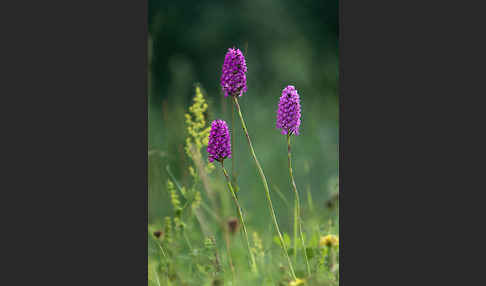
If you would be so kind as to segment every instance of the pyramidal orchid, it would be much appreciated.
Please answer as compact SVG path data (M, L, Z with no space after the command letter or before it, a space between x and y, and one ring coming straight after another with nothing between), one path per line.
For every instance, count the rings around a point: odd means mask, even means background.
M235 192L232 186L231 181L227 172L224 166L224 160L231 157L231 153L230 134L227 124L224 120L214 120L211 125L211 128L208 140L208 145L207 149L208 155L208 160L211 162L217 161L221 163L222 170L225 177L227 181L228 188L230 192L236 207L239 218L243 229L247 244L250 257L250 263L252 270L256 271L256 264L254 256L250 246L246 226L244 220L243 213Z
M301 114L300 97L297 91L293 85L289 85L283 89L278 106L276 127L281 129L281 133L285 135L289 135L293 134L298 135L301 121Z
M288 164L290 179L295 195L295 201L294 224L299 230L304 255L308 274L311 275L310 267L306 252L304 239L302 229L301 211L299 195L295 182L291 162L291 148L290 139L291 135L298 135L301 121L301 112L300 97L297 91L293 85L289 85L282 90L278 106L276 127L281 130L281 134L286 135L288 150ZM297 253L297 249L294 244L295 254ZM297 243L295 239L293 243ZM293 234L296 235L296 230Z
M240 50L233 48L229 48L226 54L222 69L222 73L220 82L226 98L229 95L240 96L247 91L247 85L246 76L247 68L245 58Z
M283 252L288 261L290 273L293 279L297 278L282 235L280 231L271 199L267 181L262 168L256 156L241 110L238 99L243 93L247 91L246 76L247 70L245 57L244 56L239 49L230 48L226 54L223 65L221 80L221 86L225 96L231 96L241 122L242 128L245 134L250 150L250 152L255 162L256 166L264 187L269 209L272 217L273 222L277 232Z

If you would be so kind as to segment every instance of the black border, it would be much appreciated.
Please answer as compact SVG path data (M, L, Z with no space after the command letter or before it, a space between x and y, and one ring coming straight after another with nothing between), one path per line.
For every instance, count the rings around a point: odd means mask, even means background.
M5 97L14 102L6 105L2 142L8 144L3 161L8 167L3 176L6 218L8 222L3 232L10 241L4 244L12 253L3 253L10 263L20 266L12 284L31 284L48 281L51 285L77 283L84 285L147 285L147 1L84 1L78 4L43 2L37 6L21 4L17 9L6 10L14 19L7 27L13 31L4 35L5 61L1 66L7 70L2 86ZM456 106L462 97L446 106L446 96L461 96L458 86L467 86L475 94L467 73L469 68L456 63L475 63L467 43L461 51L461 31L469 33L474 27L461 19L470 15L445 10L447 5L429 8L425 2L355 1L339 0L340 166L340 282L349 281L348 285L393 285L395 280L415 285L432 265L462 261L441 255L431 256L430 247L449 238L455 242L440 249L453 256L452 246L457 246L457 224L442 226L451 213L439 207L455 202L454 207L470 207L456 191L465 189L450 181L460 181L462 173L451 173L450 152L471 147L444 147L455 134L453 130L439 141L430 141L440 127L459 126L462 115ZM452 116L459 121L451 124L436 120L440 114L446 119ZM447 203L445 193L452 189L454 195ZM471 57L453 63L457 55ZM453 110L458 113L438 114L442 110ZM434 11L432 20L425 16L427 11ZM441 149L442 158L430 156ZM442 232L434 237L431 229ZM348 249L344 264L344 248ZM457 217L462 212L454 208Z
M4 142L13 141L7 156L1 160L12 165L2 187L11 198L3 200L12 208L5 217L13 227L2 231L13 239L5 244L11 253L4 252L3 256L10 265L7 276L17 271L6 284L17 285L39 284L62 285L147 285L147 279L147 83L147 1L88 1L64 3L20 3L16 9L3 9L15 19L8 25L12 32L4 35L3 41L9 50L3 53L8 59L2 66L8 70L2 95L9 94L14 102L4 105L13 112L7 116L11 131L3 129Z

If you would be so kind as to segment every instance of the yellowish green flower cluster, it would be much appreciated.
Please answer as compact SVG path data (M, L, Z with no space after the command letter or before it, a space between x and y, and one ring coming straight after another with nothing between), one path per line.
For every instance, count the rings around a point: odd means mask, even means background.
M330 235L328 235L321 237L320 242L320 246L325 246L329 247L334 246L339 246L339 240L338 236L329 234Z
M202 199L200 191L196 191L195 194L194 200L193 201L191 205L191 206L193 210L197 209L200 205L202 201Z
M253 243L254 245L251 250L254 254L254 256L260 259L264 257L264 250L263 246L262 241L257 232L253 232Z
M189 136L186 139L186 143L185 150L188 156L192 158L193 154L191 151L192 146L195 146L195 151L200 154L200 149L208 144L208 137L210 130L210 126L206 126L206 122L204 116L204 114L208 107L208 105L205 100L200 86L196 86L196 92L195 96L193 100L193 105L189 107L189 113L185 113L186 123L186 128Z
M200 86L196 86L195 93L193 100L193 104L189 107L189 111L185 115L185 121L188 134L186 139L185 150L186 154L192 159L193 163L188 168L191 175L194 179L192 186L188 188L181 186L175 181L168 180L167 185L170 201L176 215L172 218L175 228L174 234L178 234L183 231L186 225L181 214L186 210L186 206L190 206L191 210L197 210L202 203L201 193L197 190L197 186L200 176L197 170L208 173L215 167L211 164L206 164L202 161L201 148L207 146L210 130L210 126L206 126L205 113L207 111L208 105L205 100ZM165 225L172 232L172 223L171 218L166 218ZM184 204L180 200L179 190L182 195ZM177 186L175 186L174 181Z
M172 227L172 223L171 218L167 216L164 220L164 238L168 243L172 243L173 239Z
M206 123L204 113L207 111L208 105L203 95L202 89L198 84L195 89L195 95L193 99L193 103L189 108L189 112L185 114L185 118L186 128L188 135L186 139L185 152L193 160L201 160L201 148L206 147L208 144L210 130L211 126ZM213 164L207 163L204 168L206 172L209 173L215 168ZM196 180L198 176L191 165L188 170L195 180Z
M209 237L206 237L204 241L204 245L206 249L210 250L214 249L216 245L215 246L214 240Z
M174 210L176 213L176 214L182 210L181 205L178 194L177 193L175 189L174 185L171 180L168 180L167 183L167 188L169 192L172 206L173 206Z
M180 217L177 216L173 218L177 234L179 234L184 230L185 224Z

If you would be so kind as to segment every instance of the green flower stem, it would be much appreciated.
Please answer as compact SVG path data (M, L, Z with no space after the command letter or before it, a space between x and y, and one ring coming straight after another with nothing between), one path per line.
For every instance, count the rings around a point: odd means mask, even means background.
M231 252L230 241L229 237L228 228L223 225L222 226L224 230L224 236L227 250L229 263L232 274L233 282L234 282L236 278L235 269L233 264Z
M294 236L293 240L294 246L294 253L293 251L294 257L294 263L297 263L297 258L298 250L297 243L298 221L298 205L296 200L294 198L294 206L293 210L294 222L293 228Z
M234 136L231 136L232 155L232 161L231 159L232 165L232 170L231 168L232 173L232 177L233 185L234 183L236 187L237 185L236 177L237 178L235 167L235 163L236 159L234 140ZM234 127L234 107L231 108L232 112L231 129L234 133L235 128Z
M328 246L328 255L327 253L328 265L329 271L332 271L333 266L333 262L334 258L333 248L332 246Z
M182 232L184 238L191 252L191 254L193 249L191 244L184 229Z
M157 241L157 245L158 245L163 255L166 260L168 259L168 257L164 249L159 241Z
M306 251L305 244L302 231L302 223L301 219L300 202L299 196L293 175L293 171L291 161L291 153L290 134L287 135L288 155L288 160L289 172L293 189L295 193L296 199L296 211L294 214L294 220L296 225L298 225L304 254L305 259L307 267L307 271L309 276L311 275L311 272L309 263Z
M254 256L251 250L251 249L248 236L246 227L243 216L242 211L235 193L233 189L231 184L231 180L224 166L223 161L221 161L221 165L223 170L223 172L227 181L227 184L230 191L233 199L236 206L238 215L242 225L248 248L248 250L250 255L251 261L250 266L251 264L252 271L256 272L256 264Z
M291 260L288 254L287 248L283 239L283 237L280 231L273 206L271 200L270 194L267 182L261 166L255 154L250 137L249 136L241 111L237 98L238 97L233 95L232 97L235 105L237 109L240 120L250 148L251 154L256 164L258 171L263 183L267 200L272 218L284 253L288 261L291 274L292 277L295 281L297 278L294 271Z

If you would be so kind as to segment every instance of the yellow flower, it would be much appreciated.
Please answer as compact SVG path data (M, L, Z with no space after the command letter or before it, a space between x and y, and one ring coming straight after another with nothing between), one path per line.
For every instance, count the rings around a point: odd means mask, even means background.
M195 194L195 196L191 206L193 210L194 209L197 209L200 205L202 201L201 193L198 191L196 191Z
M329 246L327 247L335 246L339 246L339 240L338 236L334 235L327 235L322 237L321 236L320 242L320 246Z
M193 103L189 108L189 112L185 114L185 118L186 128L188 136L186 137L185 148L186 154L195 162L202 159L201 150L208 145L208 139L211 126L205 121L205 113L208 109L208 105L203 95L202 89L198 84L195 89L195 95L193 99ZM210 173L214 168L213 164L208 163L204 166L206 173ZM189 169L192 176L196 179L197 175L193 170Z
M179 199L179 197L177 193L174 185L171 180L168 180L167 183L167 188L169 192L171 203L173 207L175 212L182 210L181 203Z
M257 258L258 257L263 257L264 255L264 250L263 246L262 241L259 236L257 232L253 232L253 241L254 247L251 248L251 250Z
M195 91L195 96L193 99L193 105L189 107L189 113L185 113L187 131L189 136L186 139L186 145L185 149L187 154L192 158L192 154L190 149L192 145L195 145L195 148L199 154L199 151L202 147L207 146L207 139L209 135L210 126L206 126L206 122L203 114L207 111L208 105L205 100L200 86L196 86Z
M290 282L289 286L294 286L301 285L305 284L305 280L304 279L296 278L296 280L291 282Z

